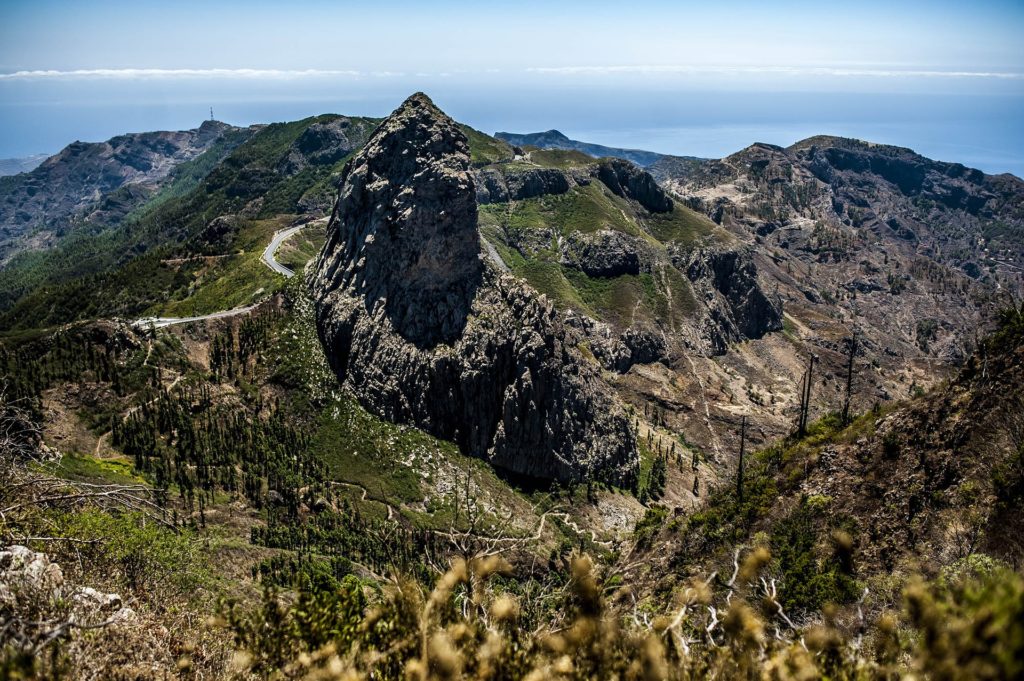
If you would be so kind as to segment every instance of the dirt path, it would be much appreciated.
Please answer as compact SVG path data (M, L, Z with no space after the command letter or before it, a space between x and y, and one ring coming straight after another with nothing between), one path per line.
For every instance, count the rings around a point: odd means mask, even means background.
M496 537L485 535L475 535L484 540L508 542L539 541L542 537L545 525L548 517L558 517L578 534L583 535L589 534L592 542L602 546L611 546L613 542L609 540L600 540L594 530L584 530L572 519L568 513L560 511L547 511L541 515L537 528L532 536L526 538L513 536L505 537ZM395 508L389 503L381 500L368 497L368 490L361 484L342 481L331 481L332 485L354 488L360 491L360 502L368 501L384 505L388 512L388 520L392 520L396 512ZM435 534L451 539L457 537L458 533L435 530Z
M342 481L331 481L331 485L342 486L357 489L361 491L360 502L366 502L368 499L368 490L364 486L357 483L353 483ZM383 505L387 510L387 520L392 520L395 512L393 507L390 503L376 499L369 499L369 501Z
M716 431L712 425L709 405L704 384L700 376L692 359L688 354L684 354L689 364L692 374L697 382L700 389L701 398L704 410L704 421L710 435L712 444L715 450L716 461L721 462L722 460L721 448Z

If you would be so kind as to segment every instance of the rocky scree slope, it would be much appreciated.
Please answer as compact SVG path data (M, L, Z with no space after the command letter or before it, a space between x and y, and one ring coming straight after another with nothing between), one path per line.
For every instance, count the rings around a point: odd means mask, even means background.
M339 197L312 278L319 334L333 369L366 408L394 422L415 424L510 473L544 479L575 480L593 477L630 485L638 468L636 439L626 416L578 347L580 340L550 304L482 258L477 221L477 197L466 136L423 94L411 96L378 127L362 151L344 167Z
M730 238L735 250L749 254L762 290L785 309L785 331L734 345L711 362L692 357L702 387L698 392L675 381L669 390L662 379L636 387L649 394L653 388L670 410L669 421L700 446L725 453L738 449L739 414L747 415L758 443L789 432L795 422L801 378L812 355L816 357L812 396L812 418L843 405L850 336L857 335L853 391L853 411L912 394L947 377L968 358L1008 291L1021 293L1023 182L1009 175L989 176L960 165L929 160L907 149L831 137L814 137L787 148L759 143L723 159L676 166L657 164L649 169L671 195L714 221ZM706 404L720 441L701 436L699 425L686 414L693 404L701 412ZM689 255L676 259L689 273L717 267L687 267Z
M798 570L793 556L803 550L812 559L803 566L823 574L835 568L829 550L840 530L858 580L870 588L874 598L884 594L892 579L918 572L931 575L981 552L1019 569L1024 556L1020 504L1024 494L1024 310L1005 311L999 331L984 340L953 380L889 410L869 411L844 428L834 419L815 426L807 438L783 441L748 457L743 499L737 499L734 479L712 495L696 515L671 521L657 528L627 560L656 579L682 565L729 566L736 546L766 542L780 562L772 569ZM782 583L783 593L794 585Z

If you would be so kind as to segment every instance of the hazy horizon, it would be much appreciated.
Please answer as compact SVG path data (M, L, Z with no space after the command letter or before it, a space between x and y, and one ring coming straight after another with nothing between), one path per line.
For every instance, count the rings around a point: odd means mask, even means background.
M1016 3L989 1L967 7L945 2L870 3L828 7L793 0L770 7L747 2L704 5L647 1L627 7L605 3L498 3L485 7L454 1L435 3L384 2L369 6L348 3L302 2L281 13L277 4L261 2L181 3L157 6L125 2L74 3L49 1L4 3L0 16L0 158L56 152L74 140L101 141L121 133L194 127L210 115L236 125L292 120L324 113L385 116L413 91L424 91L453 117L483 131L531 132L554 129L584 141L684 155L722 157L757 141L786 145L815 134L839 135L908 147L928 157L1024 177L1024 84L1024 9Z

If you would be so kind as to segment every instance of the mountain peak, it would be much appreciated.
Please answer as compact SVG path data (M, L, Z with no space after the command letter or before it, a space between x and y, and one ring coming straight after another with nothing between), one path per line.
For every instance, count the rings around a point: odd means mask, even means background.
M470 157L466 138L455 123L420 92L407 98L376 130L363 150L345 168L327 252L339 247L341 281L384 306L396 330L413 343L431 344L451 338L462 327L466 312L465 299L481 269L474 184L469 174Z
M814 147L835 148L848 150L885 152L892 154L908 154L922 158L918 153L909 148L879 143L853 138L830 135L815 135L799 141L787 147L787 151L797 151Z
M415 92L404 100L403 102L390 116L394 116L402 112L416 110L424 110L428 111L436 116L447 118L449 117L435 105L428 95L422 92Z

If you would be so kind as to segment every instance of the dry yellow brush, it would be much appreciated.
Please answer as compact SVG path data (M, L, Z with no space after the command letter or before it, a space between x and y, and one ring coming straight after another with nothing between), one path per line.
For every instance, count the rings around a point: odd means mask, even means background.
M775 587L763 574L771 558L766 550L758 548L737 564L731 580L715 594L710 581L691 581L680 589L670 612L653 618L633 606L630 591L619 589L606 597L590 560L584 556L573 558L561 608L543 625L527 631L517 598L489 586L490 577L510 571L506 561L496 556L454 562L428 596L410 582L400 583L362 617L354 634L305 653L276 669L256 668L254 654L243 650L235 656L234 671L238 677L305 679L406 679L413 681L456 679L621 679L625 680L760 679L772 680L985 679L1019 678L1024 672L1024 585L1019 574L1004 569L980 581L973 578L959 586L912 583L906 591L906 606L901 613L883 613L868 625L861 619L838 625L834 608L825 613L818 624L796 628L775 599Z

